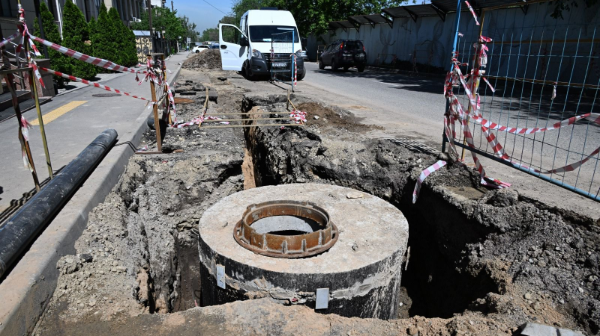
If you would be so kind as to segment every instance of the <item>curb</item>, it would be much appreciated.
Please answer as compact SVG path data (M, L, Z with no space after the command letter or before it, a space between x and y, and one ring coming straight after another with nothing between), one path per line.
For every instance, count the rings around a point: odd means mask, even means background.
M87 224L88 215L91 210L103 201L117 183L134 151L128 144L138 145L143 134L147 129L147 120L152 111L144 108L133 124L138 126L133 130L119 136L119 143L115 145L81 187L40 236L36 240L7 277L0 284L0 321L0 335L29 335L34 329L39 319L44 312L56 288L58 277L57 262L62 256L75 253L74 243L80 236ZM168 80L171 86L175 81L180 73L182 63Z

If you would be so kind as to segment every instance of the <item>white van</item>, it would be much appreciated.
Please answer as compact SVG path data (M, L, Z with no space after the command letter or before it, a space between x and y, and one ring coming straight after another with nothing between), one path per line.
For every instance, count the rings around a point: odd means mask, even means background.
M306 71L302 54L301 41L294 17L289 11L272 9L262 9L260 10L250 10L243 14L240 21L240 28L229 24L219 24L219 34L220 50L223 70L242 71L245 76L250 79L259 75L270 75L271 71L284 74L291 73L292 53L296 54L297 80L301 80L305 77Z

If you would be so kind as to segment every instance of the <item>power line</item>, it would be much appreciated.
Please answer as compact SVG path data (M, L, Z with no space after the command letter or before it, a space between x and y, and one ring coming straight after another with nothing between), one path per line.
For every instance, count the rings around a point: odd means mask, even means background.
M216 9L226 15L228 14L224 12L210 3L206 0L203 0L203 1L212 7Z

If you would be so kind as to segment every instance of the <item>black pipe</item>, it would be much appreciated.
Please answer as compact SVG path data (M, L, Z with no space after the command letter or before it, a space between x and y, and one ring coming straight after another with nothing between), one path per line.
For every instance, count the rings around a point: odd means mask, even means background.
M0 279L10 269L15 262L19 260L22 254L53 219L79 188L117 141L117 132L113 129L108 129L103 132L40 191L19 210L16 214L12 216L6 224L0 228Z

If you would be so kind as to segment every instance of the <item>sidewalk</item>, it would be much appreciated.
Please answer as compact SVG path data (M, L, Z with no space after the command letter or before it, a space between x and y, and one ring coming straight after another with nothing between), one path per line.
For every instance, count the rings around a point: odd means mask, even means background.
M135 120L147 107L145 101L125 96L101 97L94 96L108 92L94 87L85 87L57 96L51 101L41 106L44 116L50 112L55 119L46 123L46 133L53 169L57 170L66 165L105 129L110 128L117 130L120 138L136 129ZM0 179L0 212L7 208L13 199L18 199L35 187L29 169L24 168L21 153L21 148L17 135L18 124L14 117L0 124L0 155L3 159L0 163L0 169L3 173ZM151 98L149 83L145 82L139 86L135 79L135 75L130 73L111 75L106 81L101 81L102 84L149 99ZM47 178L48 174L39 126L35 126L29 130L31 150L40 182ZM166 60L168 70L175 71L189 53L179 53ZM36 109L24 112L24 117L30 122L37 120ZM174 74L167 74L168 78ZM152 110L147 110L149 115Z

